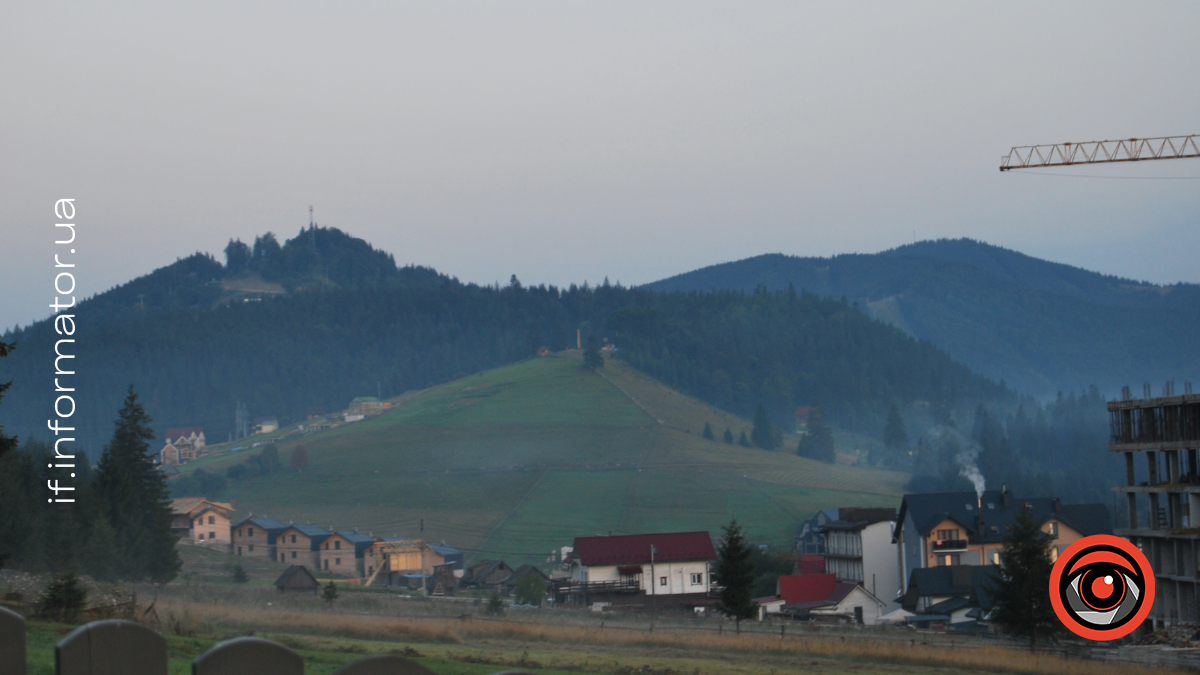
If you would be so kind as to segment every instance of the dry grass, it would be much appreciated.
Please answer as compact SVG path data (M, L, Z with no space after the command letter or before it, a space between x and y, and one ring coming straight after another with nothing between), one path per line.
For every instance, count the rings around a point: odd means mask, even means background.
M906 640L872 639L868 636L801 635L784 638L759 635L717 635L694 632L641 632L528 622L449 619L402 619L186 603L170 600L159 613L180 620L183 631L214 632L236 630L346 638L456 645L487 644L500 647L507 643L538 646L539 651L555 655L558 667L570 667L572 653L581 658L579 647L604 647L619 653L667 649L695 655L706 652L714 656L730 652L746 662L746 657L790 656L817 657L858 664L900 664L984 672L1079 675L1134 675L1156 671L1136 666L1064 659L1058 655L1032 654L1017 649L995 646L961 646L957 649L919 644Z

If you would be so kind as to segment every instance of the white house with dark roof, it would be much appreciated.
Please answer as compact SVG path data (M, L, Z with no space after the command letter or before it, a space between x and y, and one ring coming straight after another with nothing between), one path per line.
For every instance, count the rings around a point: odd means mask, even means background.
M838 519L827 521L817 529L824 539L825 572L835 575L839 581L860 584L874 596L889 601L895 599L901 591L900 573L896 564L897 546L892 537L896 519L896 510L891 508L838 508Z

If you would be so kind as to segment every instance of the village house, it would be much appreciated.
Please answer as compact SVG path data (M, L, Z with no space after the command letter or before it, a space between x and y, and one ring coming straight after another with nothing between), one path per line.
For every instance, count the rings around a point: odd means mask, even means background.
M427 591L430 596L437 597L441 597L454 596L459 582L452 564L446 564L435 566L433 574L427 578L426 583Z
M853 623L860 625L876 625L887 603L872 594L857 583L838 580L834 574L803 575L781 576L777 582L777 600L770 603L760 601L760 614L776 612L802 620L812 619Z
M538 568L532 565L526 564L516 569L503 583L506 590L510 594L515 591L518 584L526 577L533 576L539 579L545 589L549 584L549 577Z
M275 582L277 589L282 592L317 593L320 587L320 583L316 579L303 565L290 565Z
M357 397L350 402L347 412L350 415L360 415L367 416L377 414L383 411L388 405L377 398L369 397Z
M364 552L363 570L362 575L367 578L366 586L378 582L394 586L411 585L410 576L418 580L433 573L436 566L442 565L446 562L441 553L422 540L396 537L392 538L378 538Z
M275 551L276 538L287 526L274 519L250 515L231 525L232 539L232 552L238 556L254 556L268 558L285 562L282 558L277 558Z
M200 497L189 497L172 500L172 530L184 541L195 544L219 544L228 545L230 541L230 516L234 510L230 504L210 501Z
M658 607L701 606L709 603L709 590L712 584L710 568L717 558L709 532L673 532L667 533L608 536L576 537L570 564L571 581L559 585L556 592L573 602L585 605Z
M253 434L262 434L274 432L279 428L278 420L274 417L261 417L254 420Z
M489 560L485 559L478 562L466 569L460 581L460 586L482 588L498 592L505 589L505 584L515 571L502 560Z
M330 536L331 532L319 526L306 524L305 525L289 524L275 539L275 553L278 561L293 564L304 565L313 569L319 569L320 563L320 545Z
M205 435L203 429L199 427L180 427L176 428L168 428L163 436L166 443L173 443L184 442L196 448L203 448L206 444Z
M1043 524L1041 529L1053 540L1050 551L1053 559L1073 543L1086 536L1112 533L1108 510L1103 504L1063 504L1056 498L1018 499L1005 489L998 491L984 491L980 497L974 492L960 492L904 495L893 536L901 578L906 585L913 569L957 565L998 565L1005 529L1015 517L1018 509L1031 508Z
M464 567L464 557L462 551L453 547L448 545L444 541L440 543L430 543L429 547L440 556L445 564L451 566L458 576L462 575Z
M318 569L322 572L328 572L350 576L364 576L364 553L376 543L376 538L356 532L345 532L335 531L322 541L318 553Z
M997 582L1000 569L994 565L953 565L912 570L901 605L906 615L900 620L921 627L941 626L958 628L973 627L986 617L991 608L991 599L987 589Z
M835 574L838 580L860 584L874 596L889 602L897 598L902 586L899 569L896 563L897 547L892 539L897 513L893 508L838 508L836 519L819 526L824 536L825 573Z

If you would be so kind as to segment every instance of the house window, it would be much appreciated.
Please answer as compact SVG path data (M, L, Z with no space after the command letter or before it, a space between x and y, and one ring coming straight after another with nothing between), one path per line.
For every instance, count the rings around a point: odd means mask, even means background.
M940 566L959 565L961 556L958 554L947 554L938 556L938 561Z
M1059 546L1054 546L1050 548L1050 555L1052 562L1056 562L1059 555Z
M210 540L215 539L215 532L210 532L209 534L209 538Z
M959 538L957 529L942 529L937 531L937 538L942 541L949 540L958 540Z
M335 550L340 550L340 541L336 541L335 540L334 545Z
M203 541L204 539L204 535L205 534L201 533L199 534L198 535L198 540Z
M991 564L996 565L1000 565L1000 553L998 550L994 550L991 554Z
M215 524L215 516L210 515L208 518L208 524L211 525Z
M1051 538L1056 539L1059 537L1058 524L1057 522L1051 522L1047 524L1047 532Z
M691 585L702 585L702 581L703 573L691 573Z
M254 548L254 545L249 545L248 548L248 552L253 552Z
M341 564L341 559L339 558L335 558L334 563L336 565L340 566Z
M242 555L242 547L238 546L240 547L237 547L237 555L240 556Z
M291 558L296 559L297 557L297 553L296 551L292 551L291 554Z
M254 531L252 527L250 528L248 528L248 535L246 536L253 537L254 533Z
M292 534L294 535L291 535L291 543L295 544L297 542L296 535Z
M668 582L668 577L664 576L662 576L659 581L659 585L662 586L667 586Z

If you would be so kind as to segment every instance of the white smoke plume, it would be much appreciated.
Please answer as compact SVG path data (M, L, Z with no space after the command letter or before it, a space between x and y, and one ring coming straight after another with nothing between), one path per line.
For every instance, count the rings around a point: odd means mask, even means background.
M959 475L970 481L973 485L978 499L981 499L986 486L986 480L978 467L977 460L982 449L973 439L964 436L955 428L943 426L936 430L935 434L939 444L944 447L948 442L961 449L954 455L954 460L959 470Z

